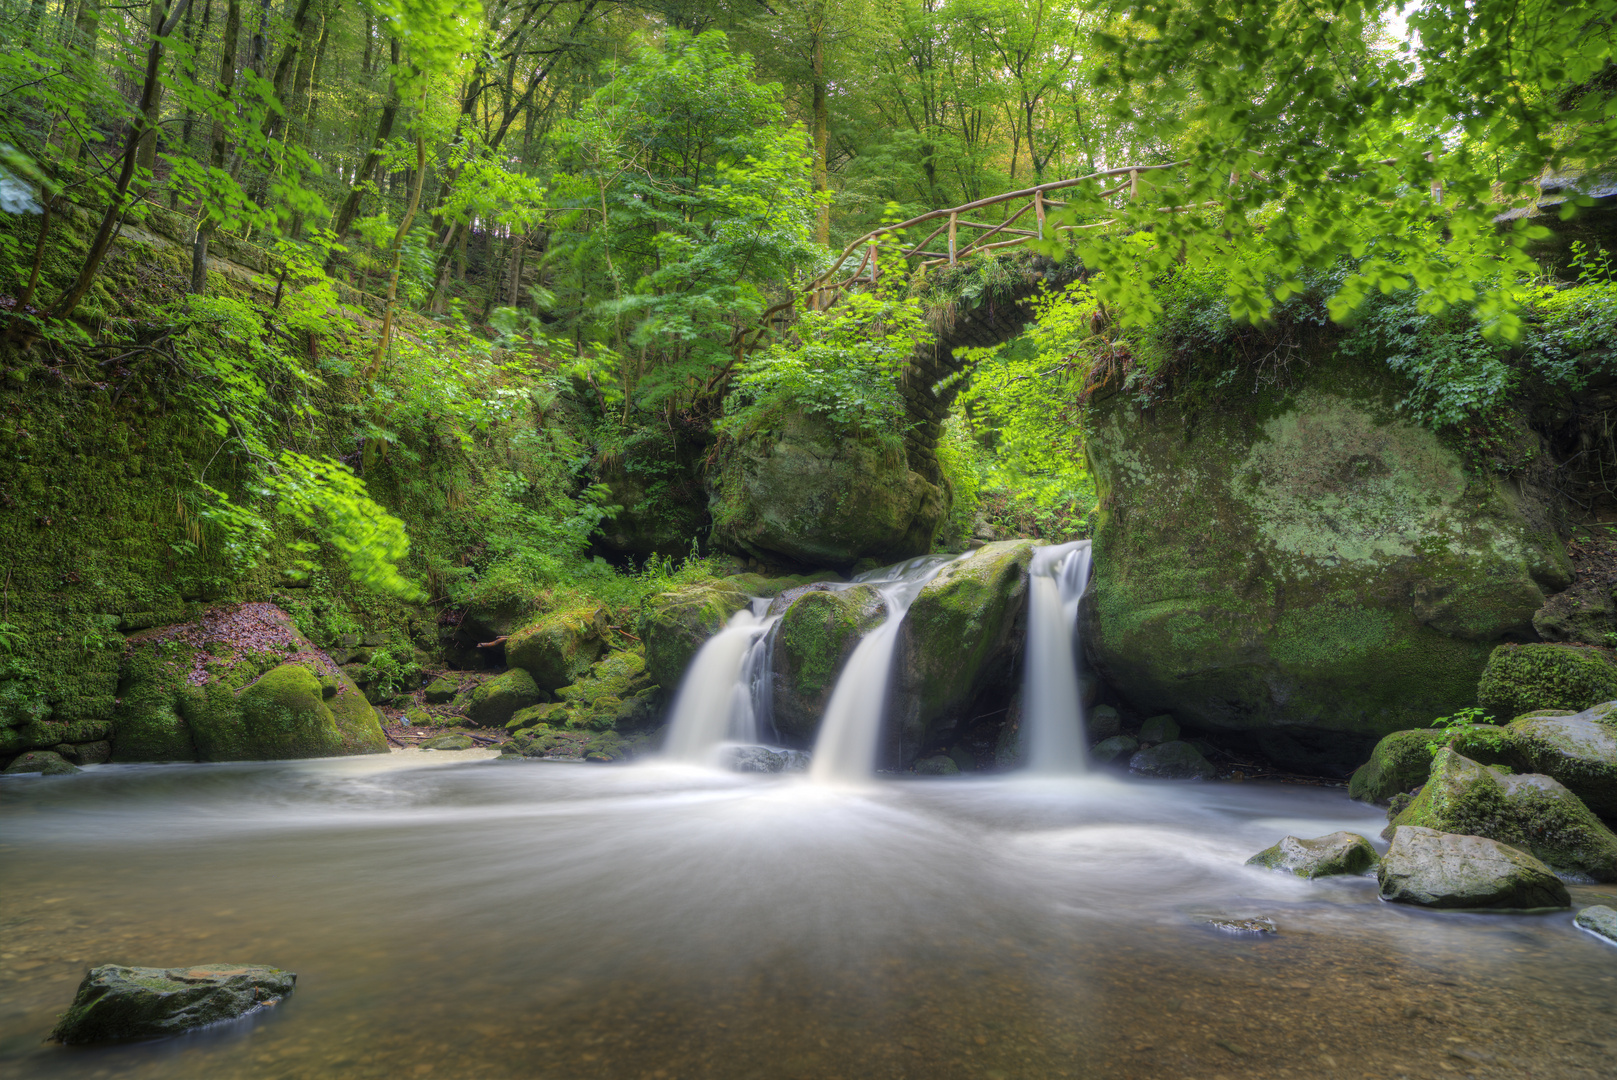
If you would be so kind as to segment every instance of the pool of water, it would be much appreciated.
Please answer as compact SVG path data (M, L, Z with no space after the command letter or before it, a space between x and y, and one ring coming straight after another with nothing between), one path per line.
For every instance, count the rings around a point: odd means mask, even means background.
M0 1074L6 1077L255 1078L879 1078L1610 1077L1617 1068L1617 949L1573 928L1570 913L1507 916L1429 912L1379 903L1372 877L1307 882L1241 865L1287 832L1310 837L1344 827L1375 836L1385 819L1338 789L1139 781L1121 778L892 780L852 789L668 767L497 763L472 752L289 763L97 767L73 778L6 777L0 788ZM89 966L107 962L159 966L248 961L296 971L297 991L273 1010L186 1038L86 1050L41 1044ZM1233 935L1197 920L1208 913L1269 916L1277 935ZM1576 904L1617 902L1612 886L1573 886Z

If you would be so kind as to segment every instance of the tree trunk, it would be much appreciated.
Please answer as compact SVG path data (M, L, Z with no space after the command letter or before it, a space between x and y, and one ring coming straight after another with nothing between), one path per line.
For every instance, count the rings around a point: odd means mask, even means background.
M221 55L217 84L221 111L232 105L236 74L236 53L241 23L240 0L228 0L226 20L222 38ZM188 295L202 295L207 287L206 262L209 240L216 224L204 205L200 209L201 217L193 243L191 276L188 288ZM224 115L215 115L210 136L209 165L213 169L223 169L227 147Z
M817 0L810 8L809 25L812 79L813 167L813 189L821 201L817 208L815 239L821 246L830 246L830 218L828 172L828 112L824 49L825 11L823 0Z
M159 141L162 102L164 87L163 82L159 79L149 100L143 95L143 135L137 153L137 168L149 174L155 167ZM166 10L166 0L151 0L149 32L155 37L165 22ZM187 4L186 11L190 10Z
M397 81L391 69L388 75L390 86L388 99L382 110L371 151L361 164L348 194L337 214L332 231L340 242L345 237L358 213L365 187L382 159L385 146L391 135L400 103ZM392 65L395 69L400 61L400 41L395 37L390 40L390 53Z

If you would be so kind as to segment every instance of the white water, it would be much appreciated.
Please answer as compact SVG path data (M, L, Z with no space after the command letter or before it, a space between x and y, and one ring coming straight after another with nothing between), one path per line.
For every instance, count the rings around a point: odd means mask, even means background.
M704 643L683 676L671 711L664 757L670 760L693 764L713 764L720 746L728 741L756 743L760 737L754 685L761 682L767 696L768 667L767 634L775 619L764 617L750 607L734 614L724 629Z
M895 643L905 614L923 587L951 560L953 556L925 556L855 578L856 583L874 585L888 608L888 618L860 641L836 683L816 740L809 775L812 782L826 784L855 784L870 780L874 772Z
M1078 675L1077 608L1089 581L1091 541L1082 540L1067 544L1036 549L1029 571L1029 607L1023 699L1028 769L1042 773L1074 774L1086 771L1084 720Z

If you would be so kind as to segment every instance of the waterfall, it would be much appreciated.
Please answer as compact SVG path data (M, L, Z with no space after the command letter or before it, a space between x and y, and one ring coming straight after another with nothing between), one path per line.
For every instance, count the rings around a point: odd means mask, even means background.
M875 586L889 611L885 621L863 637L851 655L834 688L815 745L809 773L815 783L859 783L874 773L894 648L904 616L919 592L955 556L925 556L856 577L855 582Z
M734 614L723 629L703 644L682 679L672 707L664 755L667 759L694 764L712 764L718 747L726 741L758 742L760 718L768 724L768 676L769 668L767 632L776 620L762 615L755 604Z
M1029 608L1023 694L1023 719L1029 769L1036 772L1072 774L1086 771L1084 720L1078 675L1077 608L1089 581L1092 542L1082 540L1067 544L1036 549L1029 571Z

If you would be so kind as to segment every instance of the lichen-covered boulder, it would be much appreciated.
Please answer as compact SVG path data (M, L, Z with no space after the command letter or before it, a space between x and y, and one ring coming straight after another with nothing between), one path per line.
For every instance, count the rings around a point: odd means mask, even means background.
M946 742L959 724L980 712L972 707L986 692L1000 695L1001 702L1014 691L1019 674L1017 661L1026 624L1029 567L1036 544L1025 539L990 543L944 566L916 595L901 627L896 648L891 736L898 744L888 752L902 767L924 747Z
M1560 716L1540 715L1519 718L1508 726L1514 756L1523 767L1552 777L1573 792L1594 812L1605 819L1617 819L1617 702L1606 702L1580 713Z
M424 700L430 704L444 704L453 700L458 693L460 688L459 683L441 675L428 684L423 693Z
M50 1036L65 1045L149 1039L174 1035L200 1026L238 1018L254 1010L276 1004L294 989L296 974L266 966L216 964L167 969L105 965L92 969L80 984L74 1000Z
M1306 839L1287 835L1280 842L1248 859L1247 864L1291 873L1297 876L1311 879L1325 876L1362 874L1375 867L1379 859L1369 840L1361 835L1344 831L1339 831L1320 838Z
M647 597L643 602L636 629L645 647L644 661L652 679L672 693L695 655L706 641L724 627L732 615L749 604L746 592L716 581L689 585Z
M466 711L468 722L484 727L502 727L518 711L543 702L546 697L527 670L514 666L504 673L480 684L472 693Z
M1550 777L1537 774L1511 774L1479 764L1445 747L1434 758L1429 779L1415 799L1389 825L1389 833L1403 826L1419 826L1443 832L1482 836L1523 849L1553 868L1603 881L1617 881L1617 839L1576 796Z
M1180 779L1210 779L1216 775L1216 768L1191 744L1181 741L1172 741L1141 749L1129 758L1129 769L1133 772L1151 776Z
M781 415L770 430L754 432L726 451L710 499L714 540L726 548L765 558L845 570L865 557L890 563L930 552L937 527L948 513L945 491L909 469L899 437L852 436L829 421L805 412Z
M1584 710L1600 702L1617 699L1617 664L1612 663L1606 650L1583 646L1539 643L1522 645L1508 644L1494 649L1476 687L1478 706L1504 720L1540 710Z
M510 634L506 643L506 658L509 666L526 670L541 690L552 691L574 681L588 670L606 649L607 614L604 609L594 605L549 613Z
M1468 908L1533 909L1570 907L1570 898L1565 885L1539 859L1506 844L1478 836L1450 834L1407 824L1396 829L1389 849L1376 870L1383 900L1437 908Z
M1617 944L1617 910L1605 905L1595 905L1578 911L1573 923L1579 928L1612 944Z
M114 718L113 759L120 761L167 760L263 760L388 752L387 743L375 711L353 680L324 653L313 647L284 612L270 604L252 603L215 608L193 622L148 630L130 637L120 680L120 703Z
M660 702L659 689L650 676L642 652L636 648L612 652L592 666L586 675L573 684L559 688L555 696L566 711L558 715L553 708L543 715L543 722L602 731L616 730L627 731L645 728L655 722Z
M1554 527L1552 479L1536 466L1508 481L1487 470L1468 470L1455 447L1396 408L1408 390L1385 367L1338 355L1322 343L1292 359L1286 380L1222 397L1156 401L1147 407L1125 392L1094 400L1086 446L1099 495L1093 550L1095 571L1081 611L1086 649L1100 676L1141 712L1170 712L1188 727L1248 733L1270 759L1300 766L1352 769L1378 738L1469 706L1488 654L1502 641L1526 635L1547 594L1569 585L1569 563ZM1521 419L1510 416L1497 427L1498 436L1535 452L1540 442Z
M70 763L77 765L91 765L104 763L110 760L111 752L110 742L102 740L79 744L58 744L53 750Z
M1441 743L1474 760L1486 764L1516 764L1514 741L1509 730L1493 725L1469 725L1457 728L1437 729L1432 728L1395 732L1378 741L1367 762L1354 771L1349 781L1349 794L1352 799L1384 804L1396 794L1412 791L1424 784L1431 770L1433 757Z
M887 609L879 593L867 584L844 590L811 590L794 597L774 632L772 659L772 702L774 726L784 738L811 744L844 664L866 632L886 619Z
M27 751L12 760L2 771L7 774L16 774L37 773L49 776L56 775L69 775L82 771L54 751Z

